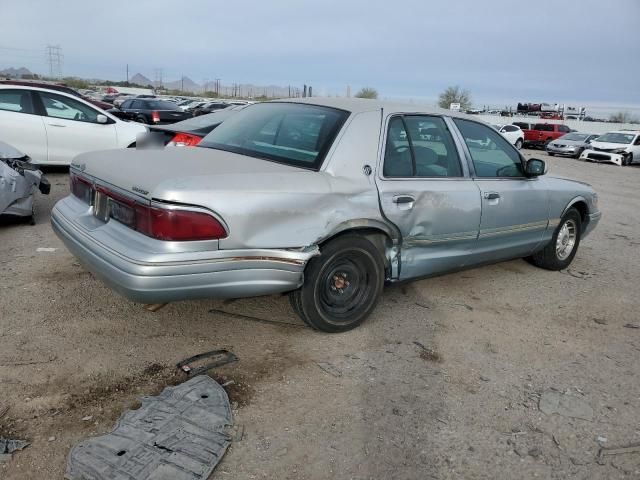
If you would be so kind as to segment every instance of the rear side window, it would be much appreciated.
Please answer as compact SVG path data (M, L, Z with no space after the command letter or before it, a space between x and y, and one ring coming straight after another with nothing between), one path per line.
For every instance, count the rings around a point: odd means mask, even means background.
M12 112L32 114L34 111L30 91L28 90L16 90L2 89L0 92L0 110L12 111Z
M542 131L553 132L553 125L549 124L536 124L533 129L535 130Z
M559 125L558 127L558 131L560 132L567 133L571 131L572 130L568 127L563 125Z
M291 103L268 102L253 105L242 110L227 120L205 137L198 146L228 151L304 168L319 169L335 137L349 115L348 112L328 107Z
M459 157L450 133L443 119L439 117L422 115L395 116L389 121L383 169L383 175L390 178L397 177L461 177L462 173Z

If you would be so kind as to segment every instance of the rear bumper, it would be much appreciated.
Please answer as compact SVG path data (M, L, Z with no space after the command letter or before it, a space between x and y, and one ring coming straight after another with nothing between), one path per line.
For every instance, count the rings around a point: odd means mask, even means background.
M308 260L320 252L316 246L303 250L252 249L244 250L217 250L206 252L206 259L200 251L191 261L182 253L173 260L162 254L162 261L155 261L147 256L144 260L127 257L127 242L117 243L117 230L126 228L114 221L107 222L101 229L112 228L115 234L108 236L111 240L109 245L97 240L92 232L72 220L73 209L65 207L65 201L70 201L69 197L58 202L52 211L51 222L53 229L73 255L87 268L111 288L132 301L143 303L163 303L172 301L203 298L235 298L256 296L284 292L296 289L302 284L304 268Z

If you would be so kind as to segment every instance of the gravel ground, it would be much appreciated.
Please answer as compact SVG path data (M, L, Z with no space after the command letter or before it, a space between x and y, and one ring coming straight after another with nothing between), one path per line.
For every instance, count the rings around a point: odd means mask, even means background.
M37 199L37 225L0 223L0 412L9 407L0 421L0 436L28 439L31 445L0 466L1 479L62 478L69 449L81 439L109 431L123 410L137 406L137 398L183 380L173 367L178 360L206 350L230 348L241 361L216 370L216 379L234 382L227 386L237 423L245 433L230 448L211 478L374 479L640 478L640 452L598 457L599 449L640 443L640 330L625 325L640 325L640 168L588 164L526 151L549 161L552 174L590 182L599 193L604 216L597 230L582 245L570 269L562 272L546 272L517 260L387 289L377 310L361 328L341 335L328 335L310 331L297 320L284 297L175 303L153 313L114 294L79 265L50 230L49 213L54 202L66 194L68 177L64 171L49 172L53 194ZM540 396L561 395L568 410L578 401L593 411L589 420L541 412ZM37 252L38 247L56 248L54 252Z

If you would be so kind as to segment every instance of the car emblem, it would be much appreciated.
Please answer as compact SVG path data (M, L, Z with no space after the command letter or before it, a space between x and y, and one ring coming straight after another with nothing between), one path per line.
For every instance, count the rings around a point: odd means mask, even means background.
M132 186L132 190L143 195L147 195L149 192L149 191L137 186Z

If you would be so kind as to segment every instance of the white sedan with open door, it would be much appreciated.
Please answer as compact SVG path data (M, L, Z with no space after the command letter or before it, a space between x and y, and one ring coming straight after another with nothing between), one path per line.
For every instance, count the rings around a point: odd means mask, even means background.
M0 133L2 140L11 144L28 155L34 164L59 165L68 165L76 155L91 151L129 147L135 145L137 135L148 131L145 126L135 123L125 122L79 98L56 91L34 87L11 85L0 85Z

